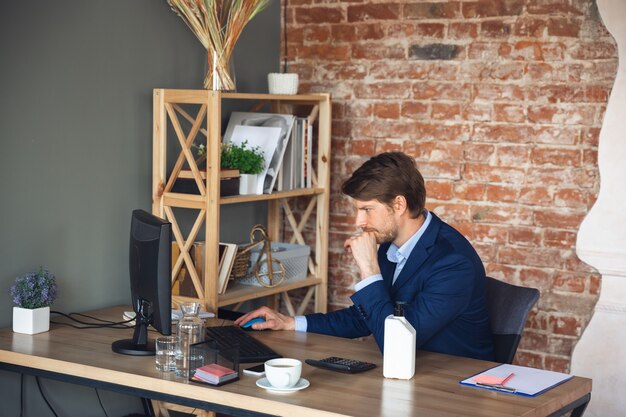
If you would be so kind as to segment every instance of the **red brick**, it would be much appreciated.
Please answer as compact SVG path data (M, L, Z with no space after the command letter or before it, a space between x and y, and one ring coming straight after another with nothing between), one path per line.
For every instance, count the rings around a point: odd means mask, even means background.
M540 38L542 37L545 31L547 26L547 22L545 19L532 17L523 16L518 18L513 25L513 35L518 36Z
M542 236L541 229L537 228L527 227L518 227L512 228L509 232L509 236L508 243L515 245L522 246L533 246L535 247L540 246Z
M524 350L541 351L546 351L548 347L548 335L537 332L531 331L525 331L518 347L518 349Z
M544 165L567 166L577 167L581 165L582 154L580 150L576 149L552 148L534 148L531 153L531 162L535 165Z
M492 106L488 104L476 103L469 103L462 106L462 115L463 119L470 121L487 121L491 120L492 114Z
M490 159L496 149L494 145L490 144L483 144L473 143L464 143L464 155L465 159L469 161L480 162L486 161Z
M474 130L472 140L488 142L506 142L521 143L530 142L531 139L528 127L504 124L476 124Z
M375 150L376 142L375 140L355 140L350 143L351 147L350 148L350 153L355 155L359 155L370 156L375 154Z
M530 158L531 150L531 146L524 144L518 145L498 145L496 148L496 160L493 162L499 166L518 167L522 167L526 166Z
M496 103L494 106L494 112L495 120L502 122L521 123L526 119L524 106L515 104L500 104Z
M330 37L330 31L328 27L318 26L312 26L304 29L304 40L307 42L327 42Z
M597 275L593 275L590 277L589 292L591 294L598 295L600 292L600 281L601 283L600 277L596 274Z
M572 231L553 229L548 229L550 228L544 230L544 237L543 241L545 246L550 247L569 249L575 246L577 235L577 233Z
M479 201L484 199L485 191L485 185L481 183L460 182L455 184L454 189L455 196L459 199L466 200L472 200Z
M385 45L378 43L359 44L361 43L352 45L352 59L370 59L374 60L385 59L406 59L406 53L405 48L401 45Z
M356 34L359 40L377 40L384 39L386 35L383 27L378 23L373 24L363 24L359 25L356 29Z
M320 57L324 57L324 59L329 59L332 61L347 61L350 57L350 46L337 46L321 45L304 45L297 47L296 53L299 58L304 59L320 59Z
M582 192L578 189L569 188L558 190L555 194L554 199L554 203L555 207L567 207L575 209L585 209L589 206L586 192Z
M552 330L556 334L574 336L580 336L582 325L579 319L575 317L571 317L563 316L552 315L549 319L549 324Z
M325 23L338 23L344 20L344 13L340 7L299 7L295 9L295 19L298 24L315 24L317 25Z
M549 18L547 27L549 36L571 37L575 38L578 37L581 25L581 20L574 18L555 18Z
M428 118L428 114L429 108L427 104L423 102L407 101L403 101L401 107L401 113L403 117L406 117L419 120Z
M499 167L496 171L492 165L474 163L466 163L463 172L464 180L471 181L495 182L518 183L522 183L525 177L525 173L523 169L503 167Z
M461 85L457 83L445 83L423 82L418 82L413 84L412 88L413 98L417 100L422 100L435 98L441 100L465 100L469 98L470 93L470 89L468 85Z
M460 178L460 163L453 163L442 161L437 162L425 161L418 161L418 166L421 173L423 174L424 178L432 178L456 180Z
M331 39L335 42L354 42L358 40L356 33L356 26L349 24L336 24L331 26Z
M387 119L398 119L400 115L400 107L398 103L377 103L373 105L373 113L375 117Z
M486 200L492 202L514 202L517 200L519 191L518 192L518 187L511 187L496 185L486 185Z
M584 213L572 213L565 210L539 210L535 212L535 224L542 227L554 227L566 229L577 229L584 218Z
M360 84L355 87L354 92L356 98L363 99L381 99L388 100L408 98L410 93L410 84L407 82L390 82L386 83Z
M438 161L461 162L463 158L463 148L461 144L441 141L420 141L413 144L405 149L405 151L419 160Z
M404 5L403 12L405 18L410 19L453 19L461 17L460 8L460 3L457 1L449 1L451 2L439 3L428 2L426 3L411 3Z
M347 7L347 16L349 22L359 22L371 20L393 20L398 18L400 14L400 5L396 4L368 4L364 5L352 5Z
M515 356L513 363L517 365L538 368L540 369L543 368L543 355L537 353L529 352L518 349Z
M517 274L517 268L506 265L489 263L485 263L486 275L505 282L513 282L515 277Z
M525 1L521 0L500 1L488 0L479 0L474 2L462 3L462 12L464 17L469 18L479 18L501 16L514 16L521 15Z
M502 243L506 242L509 231L509 227L505 226L503 227L491 225L473 224L473 239L480 242L487 243Z
M466 39L468 38L473 39L477 37L478 29L478 25L474 23L462 22L453 22L448 23L448 39Z
M587 3L580 3L580 7L579 7L571 2L560 0L531 0L527 2L527 13L532 14L546 15L555 14L562 14L576 16L584 14L582 7L587 7Z
M401 25L395 25L391 26L388 32L388 36L391 38L403 38L424 40L425 38L442 39L444 38L446 26L441 23L419 23L411 22L409 23L404 23Z
M491 39L500 37L503 38L509 36L511 32L511 25L502 21L483 21L480 26L480 36Z
M553 287L555 291L567 292L576 293L583 293L585 290L585 286L587 279L586 275L581 274L577 274L559 271L555 277L553 283Z
M565 373L569 373L570 367L570 361L568 358L560 357L546 356L544 363L544 369L557 372Z
M522 286L526 287L530 287L537 288L541 292L549 291L552 286L552 271L542 268L538 268L524 267L519 274L519 281Z
M375 154L386 152L394 152L396 151L401 152L403 149L403 144L402 140L394 139L389 140L377 140L376 143Z
M549 335L549 345L548 352L557 355L570 356L576 343L577 339L570 337L558 335Z
M552 203L552 196L549 190L543 184L539 184L536 186L525 186L521 188L519 198L519 202L523 204L533 205L540 206L550 206Z
M560 255L560 251L553 249L533 247L519 247L507 246L501 248L498 255L499 261L505 264L516 265L524 265L532 267L537 267L558 268L564 263Z
M444 203L437 203L435 207L432 210L441 218L445 221L450 223L459 222L466 222L470 218L469 213L469 206L464 204Z
M459 120L460 116L461 108L460 104L456 103L452 104L448 103L432 103L432 118L436 120Z
M509 207L501 205L486 206L471 206L471 216L472 220L478 223L483 222L488 223L492 223L522 225L530 225L532 222L532 212L527 209L519 207Z
M426 183L427 194L429 199L446 200L450 200L454 197L453 188L453 183L450 181L432 180L428 180Z
M616 54L616 46L614 42L589 42L579 41L567 52L573 59L582 60L589 60L612 59Z

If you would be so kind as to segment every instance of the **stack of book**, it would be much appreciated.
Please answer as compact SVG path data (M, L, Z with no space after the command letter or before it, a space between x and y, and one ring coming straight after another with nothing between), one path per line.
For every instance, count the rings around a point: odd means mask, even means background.
M192 378L194 380L207 383L214 385L218 385L223 383L234 379L238 377L238 372L232 369L214 363L212 364L197 368Z

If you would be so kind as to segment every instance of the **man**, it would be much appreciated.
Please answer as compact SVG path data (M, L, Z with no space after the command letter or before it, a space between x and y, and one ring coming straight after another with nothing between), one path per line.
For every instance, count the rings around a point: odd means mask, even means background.
M352 338L373 334L379 347L383 351L385 318L393 313L395 301L405 301L404 315L416 330L416 341L418 349L488 360L493 360L493 348L485 297L485 272L481 260L469 242L457 231L424 208L426 196L424 181L412 158L400 152L389 152L375 156L363 164L342 186L342 192L351 197L357 210L356 225L361 231L345 241L344 246L351 253L358 268L360 279L351 298L354 306L325 314L319 313L296 317L285 316L264 306L243 316L234 322L240 326L255 317L263 317L266 321L253 324L253 329L298 330Z

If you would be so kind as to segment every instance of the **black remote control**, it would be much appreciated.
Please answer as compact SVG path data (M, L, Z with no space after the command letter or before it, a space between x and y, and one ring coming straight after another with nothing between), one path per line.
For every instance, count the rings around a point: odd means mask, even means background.
M320 360L306 359L305 362L310 365L321 368L344 373L357 373L366 371L374 368L377 366L372 363L356 360L337 357L329 357Z

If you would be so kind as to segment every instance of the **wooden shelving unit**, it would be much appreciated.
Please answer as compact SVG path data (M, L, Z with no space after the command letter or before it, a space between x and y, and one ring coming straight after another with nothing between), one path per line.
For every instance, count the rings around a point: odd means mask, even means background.
M153 93L153 171L152 212L171 222L174 236L181 253L172 264L172 283L184 265L192 281L197 297L172 296L174 304L187 300L200 301L208 311L216 312L218 307L241 303L248 300L269 296L274 307L281 295L290 314L302 314L313 297L315 312L327 312L328 229L331 116L331 103L329 94L283 95L226 93L220 91L155 89ZM317 124L317 133L313 139L316 158L313 162L313 187L271 193L270 194L220 197L220 160L222 105L224 100L249 101L254 110L269 102L272 113L290 113L296 105L310 110L309 118ZM288 280L275 287L268 288L230 283L225 294L218 295L217 281L218 271L218 251L220 224L220 205L265 201L268 205L267 231L274 241L280 235L284 219L289 223L292 233L291 243L306 244L303 235L305 225L313 215L315 232L309 242L314 242L308 264L308 278L299 281ZM203 268L196 268L190 253L197 236L203 226L205 237ZM191 146L201 134L205 136L207 151L206 166L201 169L196 164ZM190 209L197 214L189 233L184 235L174 212L175 208ZM172 193L175 182L182 178L195 181L199 194ZM290 204L296 197L308 199L308 207L299 215L294 214ZM295 308L287 291L308 288L299 306ZM172 148L178 149L176 153L168 155ZM204 270L204 278L198 274L198 270ZM168 166L174 164L168 175Z

